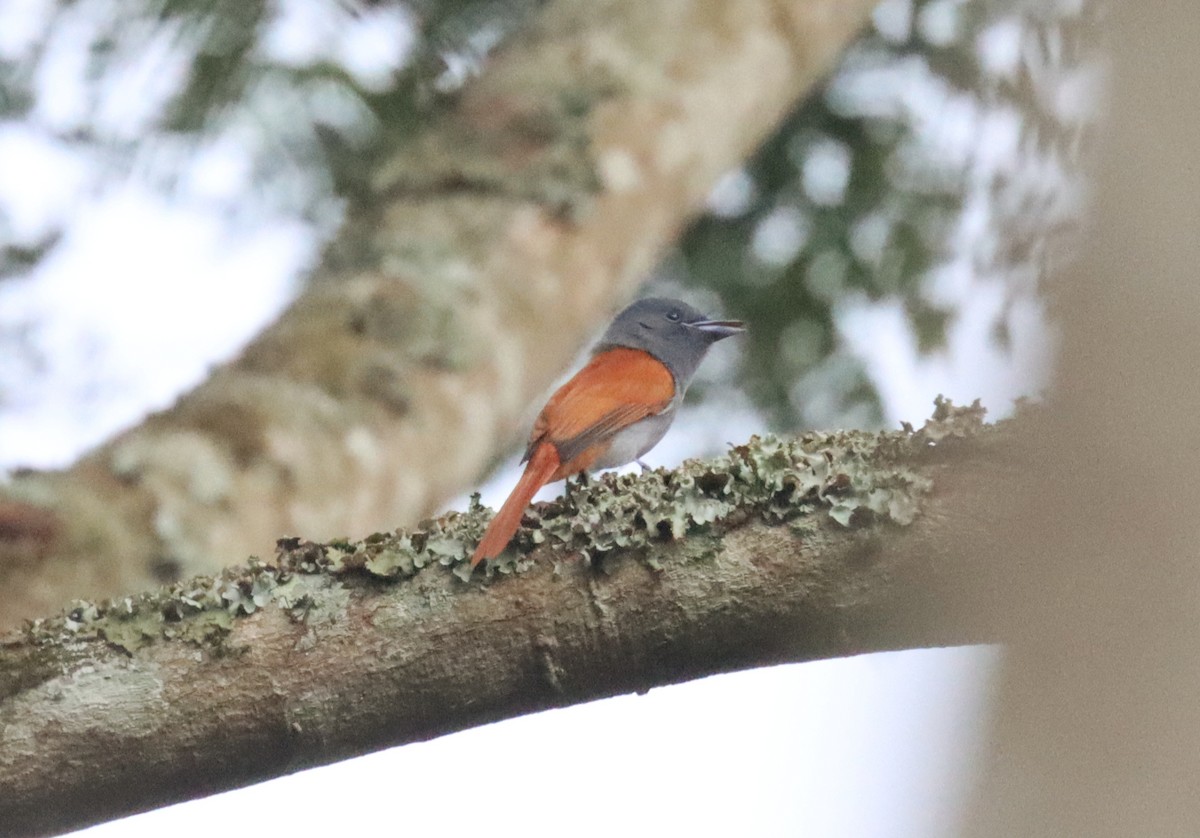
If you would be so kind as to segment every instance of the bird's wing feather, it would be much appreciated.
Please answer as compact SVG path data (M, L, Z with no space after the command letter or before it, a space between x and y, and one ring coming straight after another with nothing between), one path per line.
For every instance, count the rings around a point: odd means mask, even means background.
M593 447L600 443L609 441L616 433L642 419L659 412L649 405L623 407L607 414L594 424L576 436L556 443L562 463L561 470L566 474L588 469L604 452L604 447Z
M633 423L669 408L675 396L675 382L669 370L659 361L644 351L624 348L615 348L601 352L554 394L535 422L529 448L530 453L543 441L552 441L558 450L561 464L557 478L588 468L603 451L595 447Z

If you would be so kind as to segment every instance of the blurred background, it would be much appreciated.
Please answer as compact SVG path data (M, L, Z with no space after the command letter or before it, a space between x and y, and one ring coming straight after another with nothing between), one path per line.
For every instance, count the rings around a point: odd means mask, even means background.
M61 466L202 380L211 366L230 357L292 299L379 158L457 90L542 4L533 0L289 1L0 0L0 468ZM1055 336L1045 278L1071 259L1089 192L1083 172L1103 93L1104 67L1094 36L1097 11L1083 0L887 0L829 78L742 167L723 176L699 216L649 279L647 291L679 293L707 310L749 320L751 332L713 352L690 396L689 410L648 460L669 466L760 432L920 423L938 392L963 402L981 397L993 419L1009 414L1017 397L1039 395L1052 373ZM375 755L88 830L91 836L267 829L303 835L345 829L384 834L398 802L407 825L435 834L602 834L667 830L702 835L932 836L953 834L996 652L969 649L917 651L748 672L529 717ZM485 486L484 502L496 506L516 478L506 467Z

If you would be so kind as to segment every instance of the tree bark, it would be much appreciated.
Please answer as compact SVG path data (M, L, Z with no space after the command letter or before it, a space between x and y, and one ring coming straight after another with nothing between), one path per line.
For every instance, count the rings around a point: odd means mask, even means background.
M480 477L512 441L526 406L545 390L612 310L629 296L720 175L738 164L822 76L866 20L875 0L662 0L560 0L548 4L437 119L400 147L374 176L372 196L352 212L303 296L240 355L172 407L96 450L65 472L24 474L6 488L0 519L0 626L50 610L73 596L106 596L149 585L158 574L211 572L231 557L264 552L279 535L297 531L322 539L416 520Z
M480 508L425 524L420 532L371 536L353 545L283 541L277 566L256 565L101 606L80 603L65 617L40 621L0 645L0 816L9 836L46 834L245 784L280 774L510 716L753 666L908 647L996 641L1000 636L987 608L946 609L962 589L993 591L1003 570L980 561L973 544L994 535L998 497L1019 491L1022 472L1018 434L978 424L980 411L943 411L917 434L826 434L793 441L753 440L721 460L575 486L559 501L539 506L527 517L524 539L494 574L469 576L468 549L486 521Z

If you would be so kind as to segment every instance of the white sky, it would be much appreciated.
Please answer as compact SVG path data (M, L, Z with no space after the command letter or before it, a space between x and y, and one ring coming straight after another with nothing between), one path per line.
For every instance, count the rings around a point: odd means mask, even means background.
M86 830L88 838L210 834L381 834L398 818L414 834L503 836L649 834L934 838L949 834L979 739L979 719L995 654L960 648L878 655L751 671L517 719L377 754ZM33 364L0 364L0 388L12 401L0 406L0 467L61 465L202 379L211 365L229 357L286 303L296 276L315 256L318 235L297 220L265 219L249 227L229 222L219 201L180 202L137 180L97 189L95 164L23 125L0 124L0 201L22 239L69 217L63 245L25 281L0 283L0 324L26 327L36 352ZM1008 413L1013 398L1040 389L1054 345L1037 302L1020 302L1010 321L1016 352L1004 354L987 338L992 317L1004 301L1000 278L980 276L972 268L969 237L987 223L982 204L964 214L957 251L930 285L937 300L960 308L944 351L921 357L899 303L847 299L839 311L839 337L861 359L880 387L888 422L923 420L938 392L964 402L980 396L995 416ZM724 403L686 414L647 460L666 465L718 449L763 428L751 408ZM936 124L947 147L1004 166L1005 151L978 145L980 113L942 108ZM193 193L234 189L248 167L236 145L208 148ZM309 37L311 26L295 24L305 5L285 2L283 22L268 46L281 56L304 53L286 34ZM0 10L0 56L21 52L20 13ZM825 169L805 173L823 194L835 192L845 163L832 148ZM515 479L510 467L484 486L484 501L496 506ZM906 3L888 0L881 7L885 26L900 27ZM369 30L357 30L352 41L398 60ZM1003 66L1015 33L998 32L991 50ZM943 28L956 3L920 25ZM1012 138L999 126L986 134L1002 145ZM60 109L70 110L70 83L66 87ZM905 96L921 95L908 79ZM713 353L736 351L728 341Z
M215 827L233 835L371 835L396 833L395 822L414 835L575 836L651 835L888 838L948 836L969 776L970 759L979 744L978 725L994 655L973 648L884 654L754 670L523 717L387 751L78 832L88 838L209 834Z

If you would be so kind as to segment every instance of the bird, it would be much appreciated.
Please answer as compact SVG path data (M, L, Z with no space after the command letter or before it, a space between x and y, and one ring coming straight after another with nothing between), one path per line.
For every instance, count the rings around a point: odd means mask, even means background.
M585 366L553 393L535 421L522 462L526 465L523 474L486 529L471 558L471 567L499 555L515 535L526 509L541 486L586 471L613 468L638 460L660 441L672 423L691 380L710 347L718 341L745 331L742 321L710 319L695 308L677 299L653 297L636 300L619 313L595 345Z

